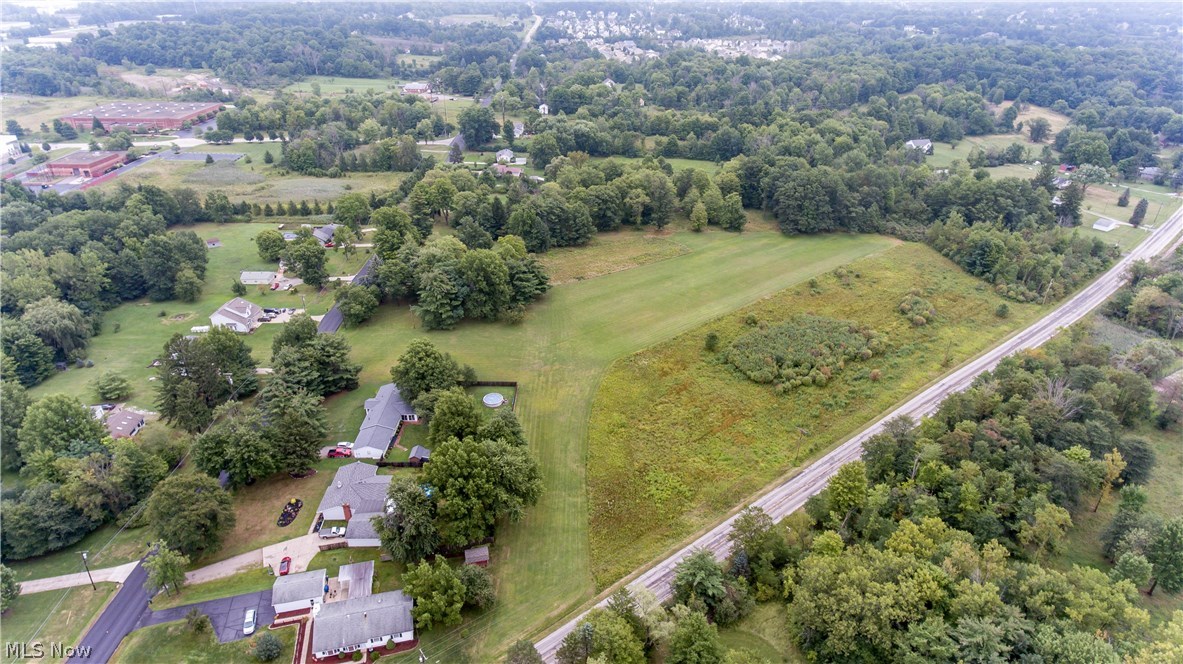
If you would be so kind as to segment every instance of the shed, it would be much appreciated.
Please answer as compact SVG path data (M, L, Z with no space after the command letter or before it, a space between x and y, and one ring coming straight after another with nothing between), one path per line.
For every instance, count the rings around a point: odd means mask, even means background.
M489 546L484 545L464 550L465 565L474 565L482 567L487 567L490 559L489 552Z
M930 139L919 138L910 140L905 143L905 147L911 149L920 151L924 154L929 155L933 154L933 145Z
M549 106L544 103L538 106L538 110L539 114L544 116L549 115Z
M272 597L273 608L277 614L307 609L312 609L314 613L320 606L323 600L327 576L325 569L324 569L277 577L273 584Z
M205 242L207 248L218 248L223 246L221 242L218 238L208 238Z
M430 460L431 450L419 445L414 445L410 451L409 461L414 462L422 462Z
M1092 227L1095 230L1106 232L1112 231L1118 226L1119 222L1113 219L1104 217L1099 217Z

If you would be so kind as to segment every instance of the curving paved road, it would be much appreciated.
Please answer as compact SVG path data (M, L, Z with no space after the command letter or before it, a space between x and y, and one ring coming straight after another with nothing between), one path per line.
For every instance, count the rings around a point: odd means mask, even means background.
M1124 283L1126 270L1132 262L1166 253L1183 242L1183 209L1179 209L1129 254L1122 258L1108 271L1046 316L980 356L961 366L893 411L863 430L799 473L754 501L752 505L760 507L775 520L780 520L803 506L807 499L825 487L829 479L842 465L860 457L862 443L883 430L884 423L903 414L917 420L934 411L947 395L967 389L976 376L995 367L1001 359L1019 351L1039 346L1055 336L1059 330L1079 320L1110 297ZM700 549L710 550L719 560L725 558L730 549L729 537L734 515L671 556L653 565L629 584L631 589L648 588L663 601L670 596L675 566L685 557ZM566 636L586 614L585 610L535 643L545 662L554 662L557 650ZM606 597L595 606L606 606Z

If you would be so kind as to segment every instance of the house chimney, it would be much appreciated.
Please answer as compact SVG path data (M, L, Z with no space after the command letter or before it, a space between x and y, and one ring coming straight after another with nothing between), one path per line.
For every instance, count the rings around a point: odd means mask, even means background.
M352 513L351 506L346 502L343 506L344 517L347 522L351 519Z

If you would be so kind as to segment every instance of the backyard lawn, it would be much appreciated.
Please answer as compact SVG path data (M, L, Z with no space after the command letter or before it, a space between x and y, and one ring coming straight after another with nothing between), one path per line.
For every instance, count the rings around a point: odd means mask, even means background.
M45 644L47 654L51 643L60 643L72 646L79 642L85 629L116 590L118 584L100 583L95 591L89 586L24 595L18 597L3 617L3 638L6 643L27 643L35 640ZM6 651L3 660L4 664L26 660L12 657ZM61 661L46 657L44 661Z
M146 662L164 662L180 664L257 664L258 660L253 653L254 644L260 635L268 631L278 637L283 647L281 653L275 662L292 662L297 626L287 626L273 631L261 626L252 637L221 645L212 633L198 635L191 632L183 620L141 629L133 632L125 638L110 661L119 664L140 664Z
M343 548L318 553L312 560L308 566L309 571L325 568L328 578L338 577L340 566L344 565L374 560L374 578L377 584L372 592L377 593L396 590L402 587L401 578L405 568L401 563L389 562L384 562L380 560L383 550L379 548Z

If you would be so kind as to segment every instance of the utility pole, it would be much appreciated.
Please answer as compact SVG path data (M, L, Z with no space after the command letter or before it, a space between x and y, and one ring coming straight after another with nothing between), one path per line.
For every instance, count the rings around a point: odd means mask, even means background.
M97 587L90 572L88 564L88 551L81 551L81 557L93 590L97 590Z

